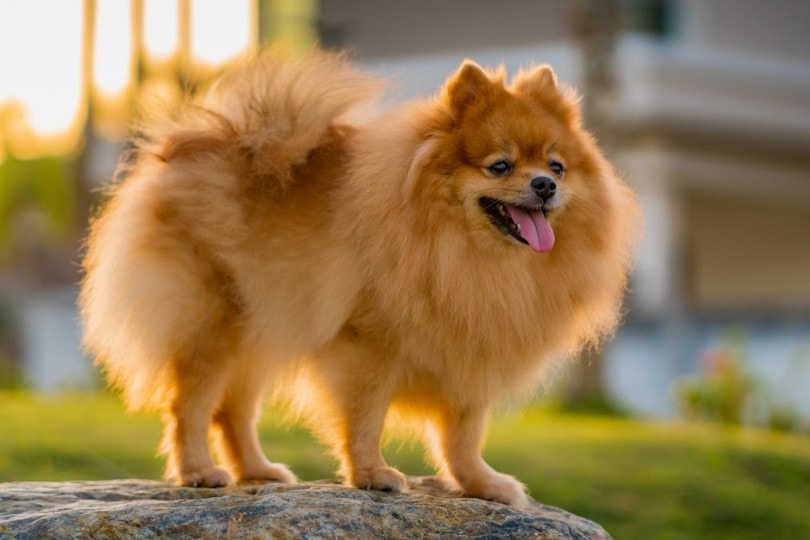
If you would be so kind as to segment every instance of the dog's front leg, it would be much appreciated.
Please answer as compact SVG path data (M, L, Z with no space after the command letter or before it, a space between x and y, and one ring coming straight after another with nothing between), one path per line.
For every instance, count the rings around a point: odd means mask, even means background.
M448 406L433 424L436 429L433 445L434 456L443 471L455 481L464 495L505 503L518 507L526 507L529 501L525 486L509 475L498 473L485 462L480 453L488 419L488 406L472 406L460 407Z

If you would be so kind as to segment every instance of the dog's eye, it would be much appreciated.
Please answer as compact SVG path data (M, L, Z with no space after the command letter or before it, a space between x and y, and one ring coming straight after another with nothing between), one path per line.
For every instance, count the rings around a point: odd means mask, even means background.
M498 160L492 164L488 167L488 171L495 176L503 176L507 174L512 171L512 164L505 160Z
M558 177L561 177L564 172L564 166L560 163L556 161L551 161L548 165L550 170Z

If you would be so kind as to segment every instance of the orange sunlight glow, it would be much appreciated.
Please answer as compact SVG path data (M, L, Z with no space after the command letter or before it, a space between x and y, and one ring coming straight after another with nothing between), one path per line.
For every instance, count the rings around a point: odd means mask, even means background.
M114 98L127 90L131 81L132 69L132 43L130 2L119 0L96 0L95 32L93 48L93 77L95 89L99 91L104 98Z
M176 53L179 43L179 35L178 0L145 0L143 15L144 19L143 36L143 42L147 55L153 60L166 60Z
M83 91L81 74L82 48L82 0L49 1L45 0L28 0L17 2L0 2L0 132L13 153L26 156L42 151L56 151L73 142L82 110ZM17 103L21 108L12 110Z
M255 15L253 11L254 2L247 0L235 0L228 2L217 0L194 0L191 4L191 53L194 61L210 66L214 66L224 63L250 47L255 41Z
M133 23L132 1L128 0L29 0L9 1L0 0L0 161L6 151L19 157L68 152L74 148L81 135L89 102L87 84L92 85L95 126L119 124L127 120L129 114L120 112L131 106L129 98L134 82L135 54L133 32L142 32L144 51L147 56L159 62L171 58L180 48L180 16L185 12L189 17L189 48L192 63L205 70L226 62L252 46L257 38L257 2L253 0L189 0L189 11L183 11L179 0L144 0L142 26L136 30ZM92 82L88 80L83 55L86 19L93 20L92 53ZM94 18L84 11L88 6L95 7ZM172 78L172 73L167 72L154 78Z

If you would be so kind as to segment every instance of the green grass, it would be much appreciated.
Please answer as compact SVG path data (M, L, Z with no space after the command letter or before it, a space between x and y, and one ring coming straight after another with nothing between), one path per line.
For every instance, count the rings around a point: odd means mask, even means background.
M652 423L615 418L562 415L532 407L522 414L500 414L491 425L485 456L496 469L513 474L528 484L533 496L544 503L559 506L599 522L618 539L781 538L810 538L810 437L677 423ZM107 395L81 395L47 398L15 393L0 393L0 481L130 478L159 478L163 463L154 456L160 434L158 417L125 413L117 398ZM299 427L277 428L268 421L261 425L262 440L271 459L287 463L303 479L331 478L336 464L307 433ZM385 449L388 460L409 474L427 474L419 446L396 441Z

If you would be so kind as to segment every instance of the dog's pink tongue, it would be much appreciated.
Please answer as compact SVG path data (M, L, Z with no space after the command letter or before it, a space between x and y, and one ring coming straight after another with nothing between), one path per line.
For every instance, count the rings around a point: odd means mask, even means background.
M512 220L520 226L520 234L528 243L533 250L537 252L544 253L549 252L554 245L555 239L554 232L540 209L530 213L523 209L509 205L506 205Z

